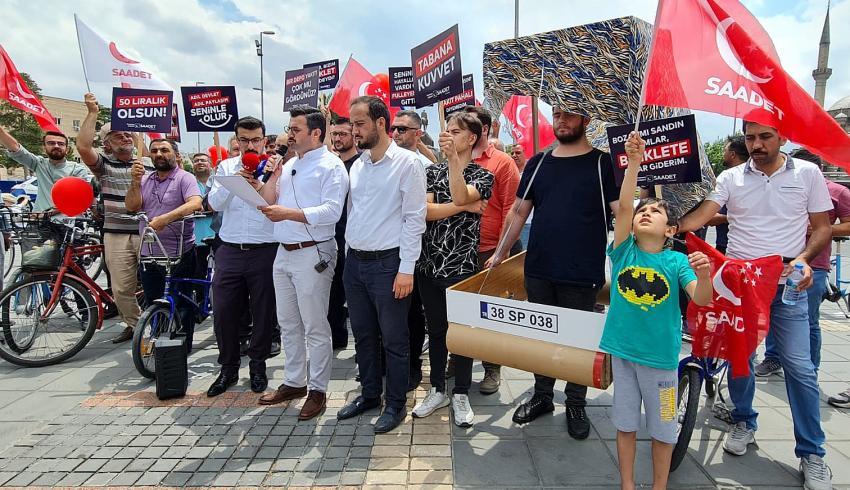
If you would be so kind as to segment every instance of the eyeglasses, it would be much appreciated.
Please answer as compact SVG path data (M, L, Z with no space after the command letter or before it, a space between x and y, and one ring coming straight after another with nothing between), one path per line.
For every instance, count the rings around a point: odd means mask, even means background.
M65 147L67 146L65 142L48 141L44 143L45 146L50 147Z
M331 136L334 137L341 137L350 136L353 134L350 132L339 132L333 131L335 132L331 132Z
M249 144L257 145L266 140L266 138L262 137L258 137L249 139L244 137L240 137L236 139L242 144L246 144L245 145Z
M287 134L291 133L292 134L297 134L302 131L302 129L297 127L290 126L286 126L285 125L284 130Z
M399 134L403 134L407 132L409 130L415 130L420 128L407 127L405 126L392 126L391 128L391 132L398 132Z

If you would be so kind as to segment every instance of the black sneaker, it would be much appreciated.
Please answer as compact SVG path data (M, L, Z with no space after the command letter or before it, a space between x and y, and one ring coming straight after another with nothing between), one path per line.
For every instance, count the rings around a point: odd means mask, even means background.
M566 410L568 431L569 435L575 439L580 440L586 439L589 435L590 431L590 424L587 418L585 408L583 407L570 407L568 406Z
M269 357L274 357L278 356L281 352L281 343L278 341L274 341L271 343L271 347Z

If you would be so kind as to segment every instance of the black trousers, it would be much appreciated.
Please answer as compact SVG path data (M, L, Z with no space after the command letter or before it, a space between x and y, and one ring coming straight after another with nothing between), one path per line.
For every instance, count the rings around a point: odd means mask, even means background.
M410 369L411 377L416 373L421 373L422 367L422 359L421 359L424 341L426 333L426 318L420 293L420 281L418 275L414 278L414 286L411 295L411 302L408 314L408 324L410 348Z
M441 393L445 393L446 389L445 373L448 356L446 337L448 328L446 290L453 285L471 276L471 274L448 278L432 278L420 273L416 277L422 302L428 322L429 344L429 357L431 368L430 380L433 387ZM455 381L452 394L468 394L471 383L473 359L453 353L453 358L455 365Z
M598 289L589 287L577 287L559 284L546 280L525 276L525 283L526 291L530 302L585 311L594 311ZM586 406L586 400L587 386L568 382L565 387L566 401L566 406L582 407ZM554 392L555 379L535 373L535 380L534 391L536 395L552 400Z
M214 325L219 351L218 361L223 371L236 372L240 365L239 340L241 328L244 322L244 315L248 305L254 320L248 353L251 372L265 372L265 361L269 356L274 328L277 324L275 294L272 271L278 243L263 247L244 251L224 244L216 249L216 270L213 280L213 297Z
M330 292L327 318L331 328L332 336L332 343L335 348L345 347L348 343L348 329L346 323L348 315L348 311L345 305L346 300L345 291L343 283L343 273L345 265L345 241L338 241L338 251L334 274Z

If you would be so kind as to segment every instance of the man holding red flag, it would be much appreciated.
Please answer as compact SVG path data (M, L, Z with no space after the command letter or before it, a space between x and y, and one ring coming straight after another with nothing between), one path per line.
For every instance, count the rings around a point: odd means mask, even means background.
M801 460L800 468L805 479L805 488L813 490L831 489L831 472L823 460L825 436L820 424L819 395L817 376L810 354L807 296L805 290L812 285L812 271L808 263L829 243L831 231L827 213L833 206L822 175L814 164L785 155L778 150L788 141L772 127L744 121L745 140L751 157L747 163L723 172L718 179L716 188L700 206L681 220L680 231L692 231L701 227L725 205L728 209L729 231L728 257L734 259L747 259L779 254L787 264L781 278L783 282L795 264L803 264L804 277L798 285L802 295L794 305L782 302L782 287L777 291L770 306L770 329L776 340L779 358L785 370L787 392L793 420L796 443L795 453ZM748 445L755 442L757 412L753 408L755 385L753 370L754 352L749 359L749 375L729 378L730 397L735 406L732 415L734 423L724 443L724 451L734 455L746 454ZM727 288L728 299L735 303L742 300ZM742 371L739 363L731 362L732 373ZM714 280L724 282L726 276L718 272ZM806 232L810 222L812 230L810 238L806 243ZM749 272L743 267L740 274ZM752 272L759 277L758 269Z

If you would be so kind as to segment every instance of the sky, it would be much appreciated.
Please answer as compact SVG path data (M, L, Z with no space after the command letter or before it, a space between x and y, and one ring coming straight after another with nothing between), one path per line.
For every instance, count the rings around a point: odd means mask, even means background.
M114 40L126 55L143 61L179 92L179 87L202 81L209 85L236 85L240 115L260 115L260 79L259 59L254 44L261 31L272 30L276 35L264 37L264 79L265 117L269 133L281 133L289 117L282 112L283 73L307 63L339 58L342 66L351 54L372 73L385 73L388 66L410 65L410 49L458 22L464 72L473 73L477 98L483 93L482 62L484 43L514 37L514 0L396 0L390 1L198 0L85 2L5 0L0 41L20 71L30 73L46 95L81 100L86 89L74 26L73 13L108 40ZM810 73L815 67L827 0L743 0L771 36L784 68L811 94L815 85ZM521 36L630 15L653 22L656 6L655 0L520 0L519 32ZM826 107L850 93L850 36L840 35L850 20L850 0L833 0L830 12L832 37L829 65L834 70L827 87ZM727 136L732 130L732 118L697 112L697 125L704 142ZM91 86L98 98L108 106L112 87L100 84ZM196 136L183 132L183 150L195 151ZM431 111L429 134L436 136L436 112ZM210 132L201 136L202 149L212 144ZM511 140L503 127L503 140Z

